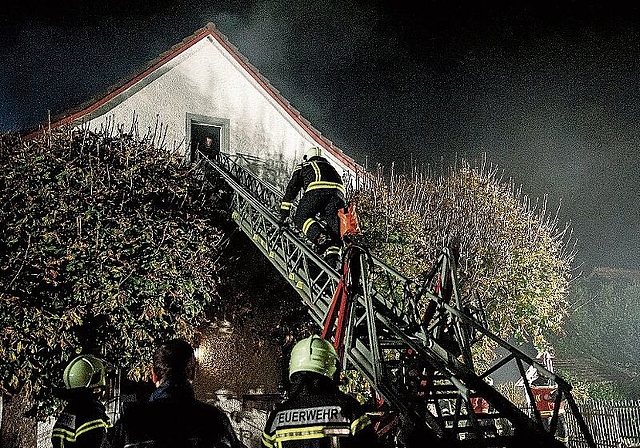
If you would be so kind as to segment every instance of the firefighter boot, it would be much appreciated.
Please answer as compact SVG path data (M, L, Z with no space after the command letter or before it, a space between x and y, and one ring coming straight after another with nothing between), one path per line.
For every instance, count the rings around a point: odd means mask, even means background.
M332 240L330 235L323 231L318 236L315 241L315 250L317 254L321 255L332 268L336 270L340 269L341 265L340 247L337 246Z
M332 268L336 270L340 270L341 266L341 251L339 247L331 245L324 252L323 256L325 260Z

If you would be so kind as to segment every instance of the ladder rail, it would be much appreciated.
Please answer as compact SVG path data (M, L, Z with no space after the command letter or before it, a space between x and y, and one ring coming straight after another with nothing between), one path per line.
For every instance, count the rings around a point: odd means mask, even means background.
M360 310L352 313L345 341L345 362L356 367L381 395L399 409L416 419L422 421L439 436L450 436L451 432L440 409L440 401L450 396L434 387L426 402L417 403L414 396L394 379L397 361L385 359L389 353L412 349L422 362L439 372L440 377L457 395L455 422L468 422L465 431L478 430L478 420L471 410L470 395L481 395L517 428L532 434L552 446L556 441L543 428L539 418L532 419L482 379L515 361L522 372L524 364L533 365L541 375L556 382L561 396L566 398L590 447L595 448L595 444L571 394L571 385L461 311L462 299L459 295L453 255L445 248L438 259L442 278L447 281L451 296L448 300L432 292L427 284L417 284L372 255L361 258L364 286L354 297L353 308ZM214 161L199 153L204 162L205 179L215 176L221 177L234 191L232 218L295 289L309 308L310 315L316 324L323 326L340 277L337 272L311 250L303 234L295 228L279 229L277 213L283 193L222 153ZM486 337L507 351L508 356L483 372L476 373L471 352L470 331ZM453 324L457 349L453 353L432 336L429 322L422 322L420 311L430 305L435 311L434 317ZM525 380L526 393L532 398L530 386Z
M234 191L232 218L295 289L310 308L310 315L317 324L322 325L322 320L330 304L331 295L340 277L325 261L313 252L303 239L302 233L291 228L280 229L274 208L279 207L282 193L276 192L274 187L263 183L257 176L235 162L227 154L221 153L215 161L200 153L200 157L205 163L205 176L220 176Z

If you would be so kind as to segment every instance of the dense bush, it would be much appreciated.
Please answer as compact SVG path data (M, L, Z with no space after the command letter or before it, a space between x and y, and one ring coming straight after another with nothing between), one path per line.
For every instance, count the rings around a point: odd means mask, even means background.
M52 387L60 385L61 372L72 357L81 352L94 352L128 372L131 378L139 380L145 373L145 365L156 339L177 336L193 339L195 331L205 317L204 310L218 301L216 257L223 235L218 225L217 191L199 178L196 167L184 164L181 158L143 141L139 143L126 135L110 138L91 133L62 129L28 141L7 133L0 137L1 202L0 213L0 329L2 342L0 348L0 391L11 396L22 389L39 402L49 403Z
M504 338L514 337L519 341L530 340L540 349L547 347L547 334L559 331L567 310L566 296L572 275L571 264L575 254L567 248L570 228L558 226L557 219L548 213L545 203L533 202L511 183L502 180L495 167L489 167L483 162L478 165L463 160L442 175L417 170L408 175L379 171L365 182L366 187L357 192L364 239L373 252L410 278L418 279L431 268L442 248L455 241L460 244L458 275L462 294L470 304L480 298L491 330Z

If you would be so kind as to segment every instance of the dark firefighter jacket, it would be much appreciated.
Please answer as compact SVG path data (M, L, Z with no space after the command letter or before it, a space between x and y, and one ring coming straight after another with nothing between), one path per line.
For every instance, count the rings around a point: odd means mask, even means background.
M150 397L149 402L132 404L124 411L122 416L115 424L109 435L109 448L157 448L245 448L236 435L226 414L218 408L196 400L191 386L186 382L165 381Z
M262 438L262 446L268 448L327 448L337 446L343 448L378 447L378 442L370 419L356 399L336 389L334 393L318 395L303 392L279 405L270 415L266 423Z
M334 191L344 200L345 190L341 177L334 167L324 158L319 156L315 156L297 165L287 185L281 205L281 214L284 218L289 215L291 206L300 191L304 193L317 190L330 191Z
M52 431L51 441L54 448L96 448L101 446L106 437L107 430L111 425L110 421L105 412L105 407L89 389L68 391L73 394L66 398L68 402L56 422Z

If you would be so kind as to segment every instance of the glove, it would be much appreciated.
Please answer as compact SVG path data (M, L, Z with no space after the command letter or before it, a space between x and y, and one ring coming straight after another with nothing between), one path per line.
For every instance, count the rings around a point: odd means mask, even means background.
M288 220L289 214L289 210L284 209L280 209L280 218L278 222L278 225L280 229L281 229L285 228L289 226Z
M281 231L289 227L289 222L288 222L285 217L283 220L282 216L278 222L278 227Z

